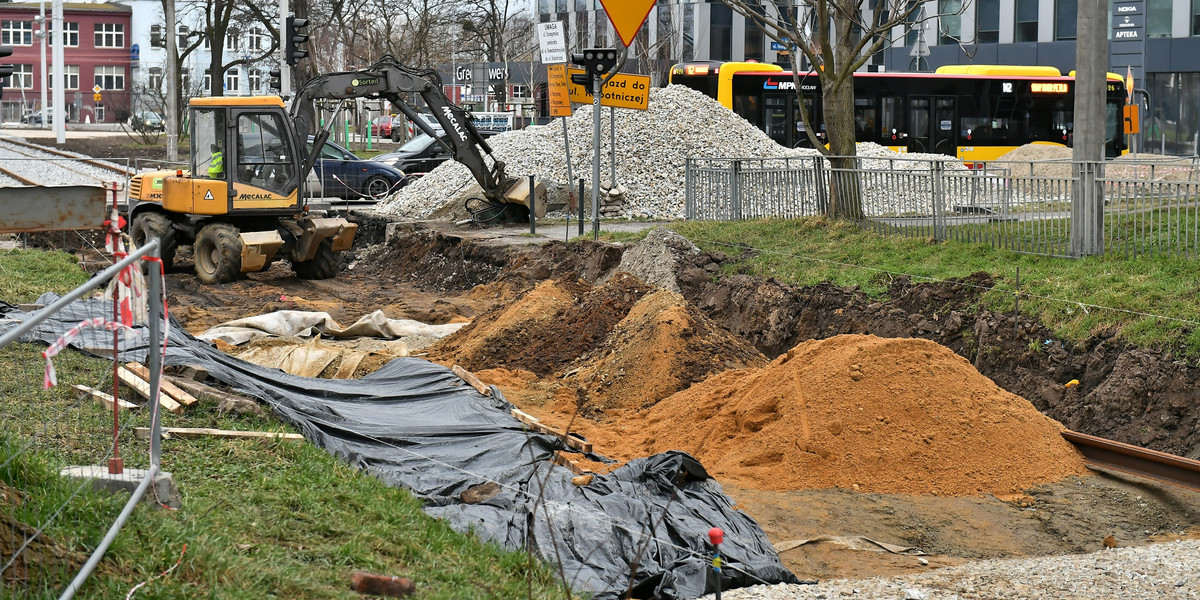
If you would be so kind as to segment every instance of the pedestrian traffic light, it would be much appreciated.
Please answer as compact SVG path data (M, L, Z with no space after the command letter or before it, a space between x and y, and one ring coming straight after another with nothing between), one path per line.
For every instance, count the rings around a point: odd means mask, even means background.
M588 72L583 77L578 74L572 75L572 82L581 85L590 86L590 80L596 77L602 76L616 67L618 54L614 48L589 48L580 53L574 53L571 57L572 63L583 67Z
M270 89L278 90L282 91L281 80L282 73L280 68L276 67L269 71L269 76L270 78L269 83Z
M287 64L294 66L298 60L308 57L308 51L304 46L307 42L309 36L302 30L307 27L308 20L304 18L299 18L292 16L288 16L286 20L285 35L285 55Z
M14 73L14 66L10 64L0 64L0 83L2 83ZM0 59L11 56L13 52L12 46L0 46Z

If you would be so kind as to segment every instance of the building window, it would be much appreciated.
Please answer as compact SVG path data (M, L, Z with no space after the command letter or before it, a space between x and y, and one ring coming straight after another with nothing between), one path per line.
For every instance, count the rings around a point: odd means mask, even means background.
M33 38L33 26L31 21L21 21L5 20L0 23L0 45L23 46L31 46Z
M98 103L94 105L94 110L95 118L96 122L103 122L105 119L105 108L103 104Z
M63 22L63 38L65 47L79 47L79 22Z
M255 70L251 70L248 75L249 91L253 94L257 94L261 92L262 75L261 71Z
M512 87L511 97L516 98L526 98L530 97L528 88L524 85L514 84Z
M29 64L18 64L13 66L13 72L9 80L8 85L16 89L33 89L33 65Z
M538 10L539 14L548 14L551 12L550 7L550 0L538 0Z
M203 88L199 91L203 94L209 94L212 88L212 78L210 69L206 68L204 71L203 84Z
M188 44L189 28L185 25L179 25L177 28L177 49L186 48Z
M1015 36L1014 42L1036 42L1038 33L1038 0L1017 0Z
M96 66L94 72L94 80L95 84L106 90L125 90L125 75L123 66Z
M998 0L976 0L976 20L977 28L976 43L999 43L1000 8Z
M162 25L155 24L151 25L150 32L151 47L159 47L157 48L165 47L165 40L162 34Z
M232 93L236 93L239 91L240 77L240 71L236 68L232 68L226 71L224 82L224 91Z
M961 40L961 24L962 0L939 0L938 4L939 14L939 44L950 45L957 45Z
M586 12L577 12L575 16L575 47L581 49L588 47L587 43L589 30L589 25L588 13ZM1195 1L1200 2L1200 0Z
M98 48L124 48L124 25L117 23L96 23L94 26L94 45Z
M262 30L256 27L250 30L248 38L248 50L253 51L259 51L263 50L263 44L264 36Z
M1200 0L1192 0L1191 9L1192 14L1191 19L1191 35L1196 36L1200 35Z
M64 73L64 90L79 90L79 77L80 67L77 65L66 65ZM48 72L48 87L52 88L53 77L52 64Z
M731 60L732 50L732 10L729 6L722 4L711 4L710 9L710 55L712 60Z
M203 41L203 51L211 51L211 41L208 36L204 36Z
M190 84L190 69L186 68L180 69L181 85L181 89L186 93L191 93Z
M225 42L225 51L237 52L239 48L238 30L234 29L230 29L226 31Z
M1055 5L1055 40L1076 40L1077 9L1077 0L1056 0Z
M150 67L148 70L148 87L152 90L161 90L163 81L163 71L161 67Z
M1172 13L1173 4L1172 0L1147 0L1146 5L1147 16L1146 17L1146 33L1148 37L1171 37Z
M567 4L568 6L567 0L555 0L555 8L556 12L561 13L565 13L567 10Z
M922 26L919 21L923 16L924 11L923 8L917 8L918 0L908 0L905 9L907 11L906 23L905 46L910 47L917 45L920 34L919 28Z
M595 16L594 20L595 24L595 47L607 47L607 37L610 26L610 21L606 15L601 11L594 11Z
M765 50L764 35L752 18L745 18L744 23L744 60L755 60L762 61L765 57ZM764 14L766 9L761 6L751 3L750 8L760 14ZM648 32L650 27L640 29L644 32Z

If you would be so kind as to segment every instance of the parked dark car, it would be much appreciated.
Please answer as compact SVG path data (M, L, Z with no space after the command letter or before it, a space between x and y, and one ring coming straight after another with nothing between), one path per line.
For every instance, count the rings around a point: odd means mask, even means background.
M129 120L129 124L132 129L136 131L165 131L165 119L159 114L153 111L139 111L130 116Z
M322 148L312 171L320 177L323 190L329 196L357 199L381 200L400 187L400 183L404 178L404 173L386 164L372 160L363 160L347 150L330 142L326 142ZM311 135L308 141L310 154L314 140Z
M391 166L412 177L422 175L432 170L442 163L453 158L452 153L436 140L426 134L419 134L397 150L376 156L374 160ZM479 131L480 135L486 139L497 133L489 131ZM444 142L448 142L449 137L444 134L439 138Z

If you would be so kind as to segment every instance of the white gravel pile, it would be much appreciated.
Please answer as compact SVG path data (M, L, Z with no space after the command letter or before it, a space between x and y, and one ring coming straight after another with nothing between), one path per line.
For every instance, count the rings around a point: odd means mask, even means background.
M904 600L1026 600L1059 599L1084 600L1177 599L1200 599L1200 540L1187 540L1144 546L1105 550L1091 554L1022 559L985 560L916 575L858 580L833 580L815 585L790 585L756 586L727 591L721 597L726 600L855 599Z
M669 219L684 217L684 171L687 157L779 157L815 155L815 150L787 149L777 144L763 132L702 93L680 86L651 89L648 111L621 109L616 110L617 183L625 188L622 205L612 216ZM562 123L557 120L550 125L497 135L487 140L500 160L506 161L509 175L527 176L531 174L547 184L551 205L564 202L568 187ZM376 207L378 213L424 218L445 205L480 193L467 168L450 160ZM577 106L573 116L567 119L574 179L584 178L586 186L591 185L592 137L592 106ZM604 153L601 182L609 180L609 109L602 109L601 143ZM590 187L585 188L585 196L590 197Z

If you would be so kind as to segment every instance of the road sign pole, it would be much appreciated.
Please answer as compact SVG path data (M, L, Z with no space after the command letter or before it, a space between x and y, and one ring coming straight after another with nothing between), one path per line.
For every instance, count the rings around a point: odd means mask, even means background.
M574 181L572 170L572 165L571 154L569 144L569 135L567 121L566 117L560 117L563 127L567 171L568 191L569 198L574 194L569 184ZM568 232L570 228L569 218L571 213L575 208L575 205L582 202L582 198L578 198L575 202L568 202Z
M593 158L592 181L592 211L593 239L598 241L599 223L599 187L601 152L600 138L601 132L601 113L602 79L600 74L596 74L593 78Z

